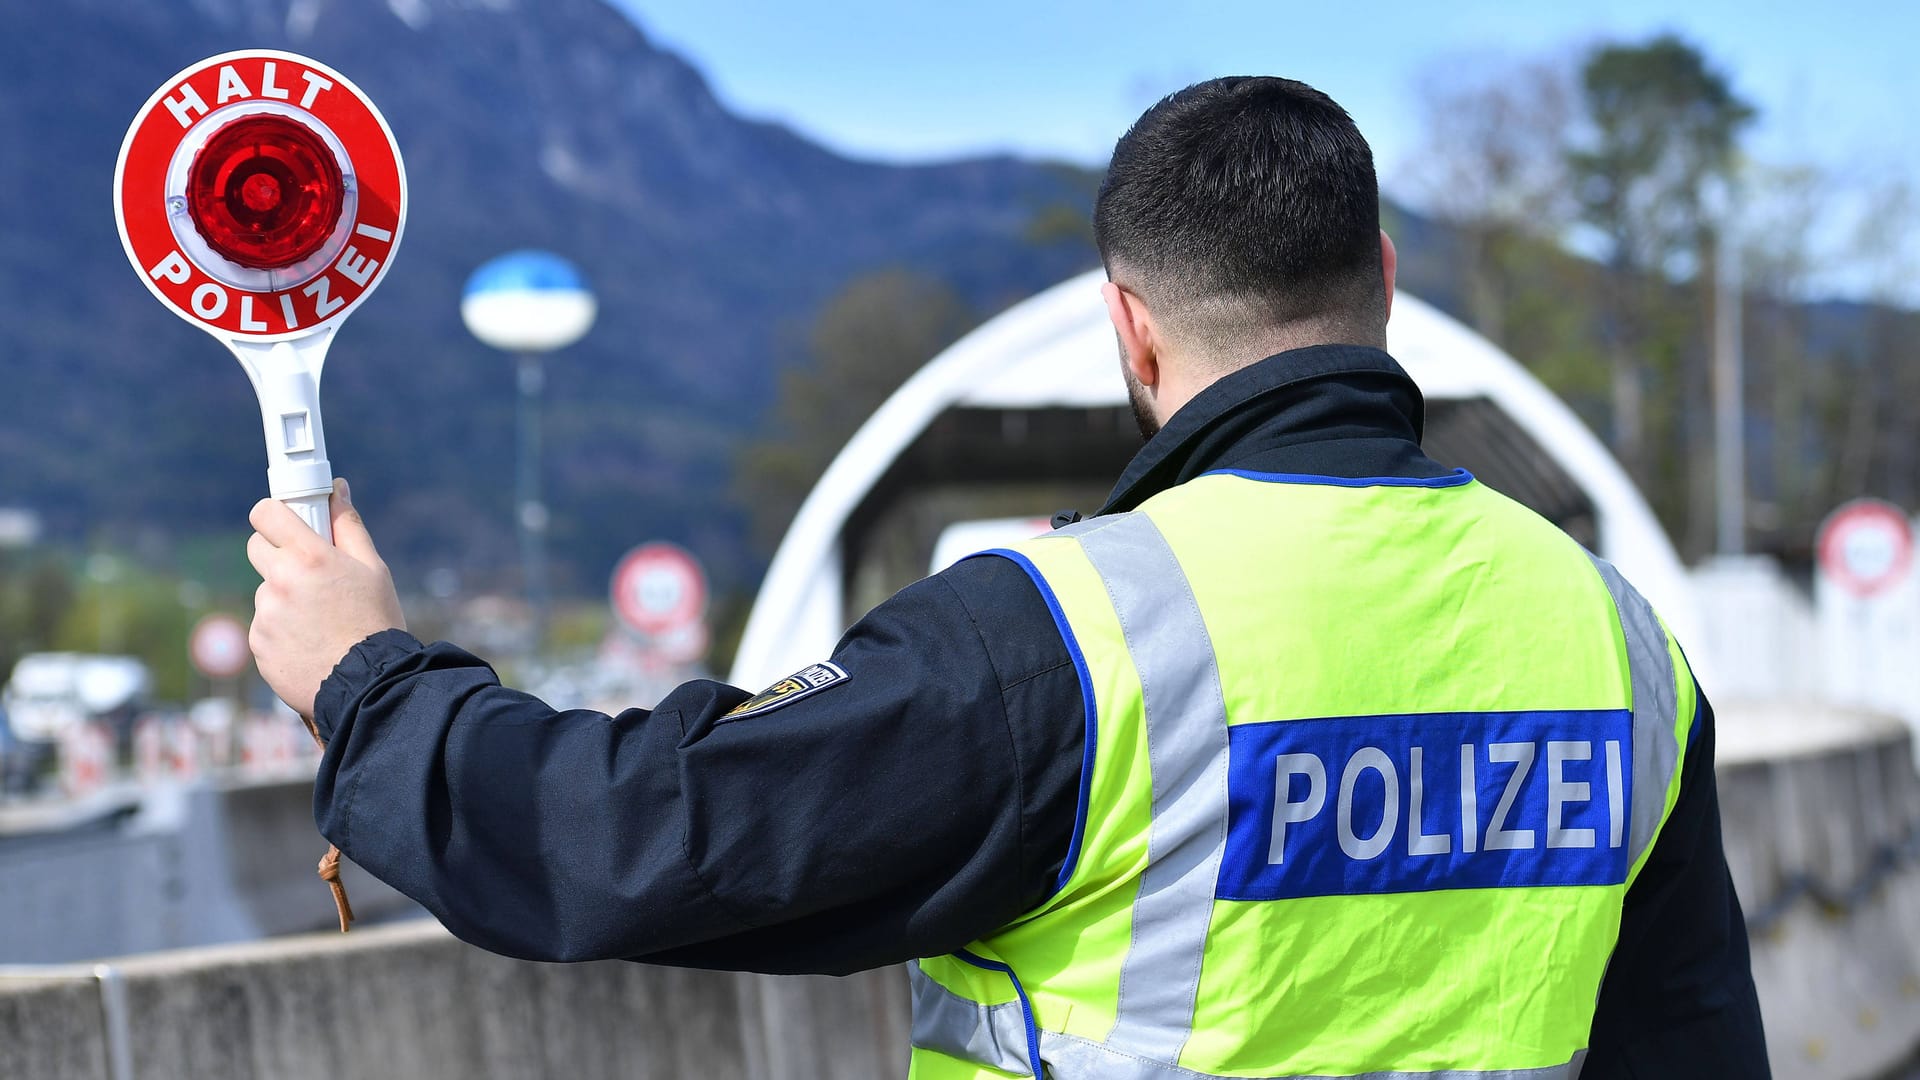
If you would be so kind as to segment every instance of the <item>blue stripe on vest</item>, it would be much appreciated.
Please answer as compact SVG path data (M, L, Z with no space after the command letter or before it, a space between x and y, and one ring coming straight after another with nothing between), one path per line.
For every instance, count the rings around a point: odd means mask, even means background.
M1628 710L1397 715L1262 722L1229 727L1229 834L1215 896L1223 900L1262 900L1512 886L1611 885L1627 880L1633 720Z
M1084 717L1083 757L1074 829L1066 856L1058 873L1050 899L1066 886L1075 870L1085 834L1098 741L1097 705L1088 663L1054 590L1029 557L1012 549L996 548L980 552L976 556L1000 556L1013 562L1027 574L1044 600L1075 667L1081 693Z
M1201 476L1229 475L1260 482L1318 486L1329 486L1353 488L1384 487L1449 488L1463 486L1474 481L1475 477L1465 468L1457 468L1439 477L1338 477L1316 474L1276 473L1234 469L1219 469L1206 472Z

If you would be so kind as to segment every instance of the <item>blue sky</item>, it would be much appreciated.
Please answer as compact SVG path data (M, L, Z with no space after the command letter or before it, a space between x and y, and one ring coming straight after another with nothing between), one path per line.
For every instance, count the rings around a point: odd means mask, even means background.
M864 0L792 5L736 0L618 0L656 40L695 61L730 106L749 115L779 119L847 153L891 160L929 160L1003 149L1101 164L1114 138L1157 95L1210 74L1261 72L1290 75L1317 85L1347 106L1374 144L1388 190L1417 163L1419 113L1415 86L1436 64L1567 49L1598 37L1638 38L1670 28L1699 43L1764 114L1752 147L1765 160L1807 160L1857 176L1902 171L1920 175L1920 127L1909 120L1920 90L1912 44L1920 38L1920 3L1642 2L1582 3L1449 0L1445 3L1133 2L974 0L960 4Z

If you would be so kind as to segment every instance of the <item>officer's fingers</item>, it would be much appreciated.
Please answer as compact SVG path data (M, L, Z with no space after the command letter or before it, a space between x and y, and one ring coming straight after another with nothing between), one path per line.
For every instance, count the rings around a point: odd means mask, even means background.
M247 559L263 580L270 579L279 568L282 555L265 536L257 532L249 537L246 546Z
M275 500L270 498L257 501L249 511L248 522L262 538L273 544L273 533L268 531L276 518L274 507L281 505Z
M275 548L313 554L327 545L293 510L278 500L269 498L256 503L249 515L249 524Z
M274 598L268 585L264 583L255 590L254 615L248 627L248 642L250 650L258 659L269 646L268 621L266 617L270 611L274 602Z
M384 565L363 520L351 501L350 487L344 477L334 480L334 490L330 500L332 528L335 546L366 566L378 568Z

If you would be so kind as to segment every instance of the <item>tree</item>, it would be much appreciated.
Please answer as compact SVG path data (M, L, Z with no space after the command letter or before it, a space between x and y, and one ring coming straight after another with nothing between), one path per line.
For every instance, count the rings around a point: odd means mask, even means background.
M42 549L0 551L0 680L4 680L21 655L52 648L64 614L73 602L75 591L71 567L54 553Z
M912 374L975 324L977 318L946 284L897 268L856 278L822 308L807 337L808 361L783 371L767 435L748 443L740 452L735 488L752 517L754 545L770 554L810 489L859 426Z
M1574 210L1567 193L1567 157L1575 96L1564 66L1547 59L1521 63L1463 56L1446 59L1425 74L1420 93L1426 138L1409 171L1408 188L1429 212L1460 229L1463 238L1464 302L1469 321L1486 336L1505 345L1513 337L1517 296L1537 283L1537 256L1563 235Z
M1756 495L1744 526L1765 550L1802 557L1822 516L1841 500L1872 491L1909 506L1920 500L1920 431L1904 414L1920 392L1920 314L1913 311L1920 191L1901 173L1882 179L1743 157L1740 141L1755 112L1693 46L1668 36L1639 44L1601 43L1561 68L1552 60L1451 62L1422 84L1427 139L1405 182L1442 229L1408 223L1418 241L1402 245L1402 280L1464 316L1523 362L1581 413L1610 422L1613 446L1688 555L1704 552L1714 531L1709 356L1723 253L1739 255L1746 368L1737 388L1754 449L1744 478ZM1864 293L1865 303L1815 301L1814 293L1839 286Z
M176 702L188 699L194 679L188 659L188 638L195 614L182 601L181 582L171 574L98 551L85 559L69 603L63 611L50 646L61 651L133 655L146 664L152 676L155 700Z
M1822 485L1810 464L1811 448L1825 437L1814 422L1810 377L1814 361L1807 307L1801 300L1824 268L1823 254L1813 242L1833 193L1831 178L1810 165L1769 166L1756 164L1748 169L1740 223L1747 368L1756 385L1758 428L1765 432L1764 455L1758 458L1749 524L1770 548L1804 546L1825 508L1817 506Z
M1867 325L1863 348L1846 380L1850 390L1832 485L1833 501L1874 490L1913 510L1919 498L1920 436L1909 414L1920 395L1920 349L1916 349L1914 312L1902 309L1912 302L1916 265L1912 242L1920 227L1920 195L1906 176L1896 174L1866 184L1861 210L1848 247L1851 264L1864 280L1869 305L1865 313Z
M1686 365L1704 336L1704 325L1670 308L1670 283L1691 275L1697 287L1711 290L1710 250L1713 231L1709 192L1729 192L1735 180L1738 137L1757 115L1696 47L1672 35L1661 35L1641 45L1607 44L1592 49L1581 68L1580 89L1590 138L1567 156L1582 219L1597 231L1606 248L1610 273L1605 301L1607 350L1612 371L1612 446L1632 475L1646 487L1652 479L1643 359L1663 380L1670 403L1704 387L1704 365Z
M1520 60L1476 53L1447 57L1428 70L1418 84L1426 135L1401 184L1426 213L1451 227L1428 244L1402 244L1402 270L1405 280L1422 282L1423 295L1459 310L1474 327L1517 358L1599 428L1605 422L1605 359L1595 346L1597 269L1564 247L1578 209L1569 191L1568 157L1578 111L1570 57L1559 55Z

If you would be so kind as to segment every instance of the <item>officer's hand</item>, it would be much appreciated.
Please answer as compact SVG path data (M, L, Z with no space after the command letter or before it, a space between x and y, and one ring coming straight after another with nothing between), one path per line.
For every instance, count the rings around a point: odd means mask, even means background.
M261 675L279 697L304 717L311 718L318 688L348 651L367 636L388 628L405 628L405 621L388 568L380 558L359 514L352 506L347 482L337 479L330 501L334 545L329 545L284 504L271 498L255 504L248 519L256 531L247 544L248 558L263 580L255 595L255 614L248 636Z

